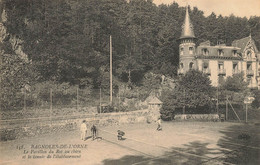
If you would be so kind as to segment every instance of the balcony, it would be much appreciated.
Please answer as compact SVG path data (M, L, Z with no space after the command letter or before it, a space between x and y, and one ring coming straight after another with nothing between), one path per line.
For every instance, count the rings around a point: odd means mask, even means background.
M211 74L211 70L208 68L203 68L202 71L204 74L210 75Z
M184 69L178 69L178 73L179 75L183 75L184 73Z
M253 76L254 74L254 70L247 70L247 76Z
M240 70L236 69L233 69L233 74L237 74L240 73Z
M219 69L218 71L218 75L226 75L226 70L224 69Z

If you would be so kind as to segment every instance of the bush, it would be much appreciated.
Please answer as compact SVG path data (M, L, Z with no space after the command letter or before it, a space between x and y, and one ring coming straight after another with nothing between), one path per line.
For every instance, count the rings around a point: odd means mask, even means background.
M252 107L258 109L260 106L260 90L254 90L253 92L255 99L252 103Z
M168 103L164 103L161 109L160 108L160 112L162 120L166 121L170 121L174 119L175 111L175 107L171 107L173 106L166 104Z

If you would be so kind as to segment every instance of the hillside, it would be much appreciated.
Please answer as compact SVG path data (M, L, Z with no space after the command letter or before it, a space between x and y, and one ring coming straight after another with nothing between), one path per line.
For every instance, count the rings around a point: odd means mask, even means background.
M185 9L176 3L157 6L150 0L132 0L128 2L124 0L67 0L63 1L43 0L2 0L0 6L1 17L0 36L0 44L2 61L1 70L1 109L9 109L22 104L24 94L20 90L28 85L34 92L38 88L45 88L44 84L53 83L59 86L63 84L69 88L77 87L83 90L88 89L109 89L109 36L112 35L113 45L113 66L114 88L124 85L130 86L134 90L146 91L151 88L147 84L145 77L149 72L170 77L176 77L179 58L178 51L178 42L185 13ZM198 8L190 8L190 15L193 22L195 34L198 39L196 44L209 40L214 44L221 42L230 45L233 40L248 36L250 32L258 47L260 46L260 17L243 18L232 16L226 17L218 16L213 13L206 18Z

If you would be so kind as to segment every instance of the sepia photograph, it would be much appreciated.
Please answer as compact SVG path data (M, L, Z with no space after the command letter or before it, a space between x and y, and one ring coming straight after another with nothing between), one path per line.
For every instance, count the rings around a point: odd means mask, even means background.
M260 0L254 0L0 0L0 165L260 165Z

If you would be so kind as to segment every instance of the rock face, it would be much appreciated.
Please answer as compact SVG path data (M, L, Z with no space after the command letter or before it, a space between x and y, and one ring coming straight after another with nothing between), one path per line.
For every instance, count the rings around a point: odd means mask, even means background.
M5 26L4 27L4 22L6 22L8 18L4 9L3 10L1 16L2 23L1 21L0 24L0 43L9 42L11 44L12 48L12 49L19 57L27 62L28 62L28 56L24 53L22 49L22 45L23 41L15 36L10 34L9 35ZM3 50L0 50L1 51L0 53L4 53Z

